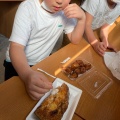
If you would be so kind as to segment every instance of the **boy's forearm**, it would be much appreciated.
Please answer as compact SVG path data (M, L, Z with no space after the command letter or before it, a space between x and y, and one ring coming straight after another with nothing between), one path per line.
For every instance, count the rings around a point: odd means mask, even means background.
M25 81L29 75L32 70L31 69L27 62L26 55L25 57L24 49L20 47L15 45L16 44L12 44L10 47L10 55L11 61L14 67L21 79L25 82Z
M74 29L72 33L71 34L71 42L74 44L78 44L82 38L85 28L85 20L86 18L84 14L83 17L77 21L77 24Z
M100 32L100 37L101 41L102 41L108 44L108 28L104 29L101 29Z
M92 30L91 26L87 26L86 24L85 29L85 34L89 43L92 45L96 42L98 41L94 34L93 30Z

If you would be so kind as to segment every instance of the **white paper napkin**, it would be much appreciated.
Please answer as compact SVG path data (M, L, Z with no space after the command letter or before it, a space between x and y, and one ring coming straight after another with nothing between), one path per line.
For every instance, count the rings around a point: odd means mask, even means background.
M104 56L104 61L107 67L109 68L115 78L116 77L119 81L120 79L120 51L116 53L114 52L106 52Z

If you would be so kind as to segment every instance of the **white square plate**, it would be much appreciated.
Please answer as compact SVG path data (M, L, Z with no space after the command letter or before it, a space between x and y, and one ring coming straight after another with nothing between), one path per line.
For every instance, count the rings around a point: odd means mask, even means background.
M82 90L77 88L74 86L64 81L59 78L55 78L57 79L53 82L53 88L55 88L62 85L62 83L66 83L68 85L70 94L69 99L69 103L68 107L61 120L71 120L73 116L75 110L81 96L82 92ZM38 102L29 114L26 119L27 120L39 120L35 114L34 113L34 112L37 108L50 93L52 91L50 91L44 95Z

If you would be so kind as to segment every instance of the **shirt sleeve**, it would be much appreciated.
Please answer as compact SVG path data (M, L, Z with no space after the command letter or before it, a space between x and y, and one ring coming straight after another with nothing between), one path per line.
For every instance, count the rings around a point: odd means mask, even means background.
M81 5L82 9L83 9L87 12L93 16L95 16L97 10L99 6L99 0L85 0L83 4Z
M107 20L106 21L107 24L112 25L116 20L118 16L115 18L114 18Z
M24 2L19 5L21 6L19 6L15 16L13 27L12 33L10 38L9 41L12 41L20 44L26 46L27 43L30 35L31 27L31 16L27 5L26 2Z
M119 16L120 14L120 5L117 5L115 9L116 10L110 13L109 14L106 18L106 22L109 24L113 24Z
M71 33L74 29L77 23L77 20L73 18L69 19L68 19L65 26L64 30L65 34Z

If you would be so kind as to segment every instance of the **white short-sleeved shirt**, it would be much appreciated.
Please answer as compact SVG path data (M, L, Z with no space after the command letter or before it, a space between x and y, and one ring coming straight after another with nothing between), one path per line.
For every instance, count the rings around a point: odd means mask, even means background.
M16 16L15 16L13 28L11 36L9 40L10 41L18 43L24 46L25 46L25 52L28 62L29 65L33 65L37 63L48 56L51 52L55 44L63 31L65 32L65 34L72 32L76 24L76 20L74 19L69 19L65 17L63 11L53 14L51 14L47 12L42 8L40 2L39 4L39 0L27 0L23 2L22 2L19 7L16 13ZM9 51L9 46L8 49L6 53L6 61L10 62ZM45 5L44 2L41 4Z
M109 8L107 1L108 0L85 0L85 1L82 5L81 7L90 14L94 17L92 24L92 29L94 30L98 28L99 28L105 24L112 24L120 14L120 4L117 4L114 9Z

